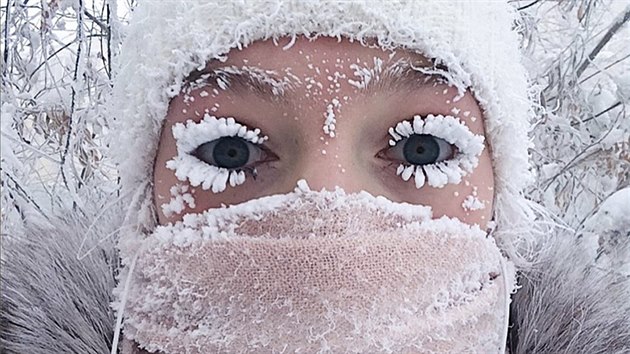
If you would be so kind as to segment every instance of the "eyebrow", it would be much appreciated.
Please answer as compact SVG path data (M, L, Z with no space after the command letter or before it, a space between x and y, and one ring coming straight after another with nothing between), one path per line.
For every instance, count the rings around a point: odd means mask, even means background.
M412 92L428 85L436 86L438 84L449 84L449 80L446 74L449 69L445 66L434 62L432 66L420 65L415 65L406 60L401 60L389 66L381 72L373 73L377 76L369 80L365 86L358 88L366 95L372 95L379 91L398 92Z
M208 86L217 90L229 90L235 93L252 93L264 100L275 99L287 102L289 93L293 92L295 87L302 83L298 77L288 72L282 79L278 79L276 72L255 67L245 66L223 66L214 68L210 67L202 70L195 70L184 79L185 87L190 90ZM449 84L447 67L433 62L433 66L415 65L406 60L401 60L382 70L363 68L353 65L355 69L355 78L361 78L363 82L348 80L351 85L357 87L362 94L369 96L381 91L396 92L412 92L428 85Z
M286 100L288 91L292 91L295 84L299 82L299 78L293 75L287 75L282 79L278 79L276 72L253 67L243 66L239 67L235 66L225 66L216 68L209 68L194 71L185 78L184 82L191 90L200 87L210 86L211 88L219 90L229 90L236 93L240 93L247 92L252 93L266 100L273 98L279 100Z

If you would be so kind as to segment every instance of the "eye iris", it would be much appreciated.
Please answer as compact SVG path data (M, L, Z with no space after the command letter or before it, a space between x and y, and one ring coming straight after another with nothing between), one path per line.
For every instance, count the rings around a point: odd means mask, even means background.
M403 148L404 157L407 162L414 165L422 165L431 164L437 161L440 151L439 144L433 136L425 134L414 134L407 139Z
M218 140L212 152L213 159L218 167L231 169L245 166L248 162L250 153L246 142L241 138L229 137L223 137Z

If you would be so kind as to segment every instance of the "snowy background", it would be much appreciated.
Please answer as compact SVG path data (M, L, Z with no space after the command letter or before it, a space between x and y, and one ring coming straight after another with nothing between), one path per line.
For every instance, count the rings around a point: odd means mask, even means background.
M81 209L84 191L96 194L116 196L118 179L112 162L108 159L103 137L107 136L110 120L105 111L104 103L111 90L112 68L135 1L95 0L1 0L1 66L2 70L1 107L1 216L3 234L26 218L46 217L51 211L71 207ZM554 212L565 226L592 243L593 252L630 252L616 248L621 238L630 237L630 47L630 2L623 0L568 0L552 1L510 1L521 13L523 20L522 42L527 57L525 62L535 83L543 88L531 136L536 147L531 151L537 181L527 192L529 197Z

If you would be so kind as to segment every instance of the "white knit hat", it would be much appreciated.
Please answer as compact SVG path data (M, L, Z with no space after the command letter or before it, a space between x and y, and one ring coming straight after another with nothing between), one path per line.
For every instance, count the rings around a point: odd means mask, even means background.
M177 92L184 78L193 71L205 67L209 60L223 59L230 50L245 47L255 41L273 38L303 36L311 38L326 36L345 38L361 42L374 40L384 49L402 48L419 53L447 67L449 80L462 91L469 87L484 112L486 133L491 147L495 177L495 220L498 225L520 223L529 213L521 193L530 180L528 156L528 133L531 103L526 73L521 63L515 26L516 12L506 1L480 0L436 1L403 0L382 2L369 0L346 1L276 0L226 1L218 0L143 1L135 11L120 57L111 109L115 121L116 141L110 144L119 165L123 194L127 196L137 191L133 221L148 226L136 213L150 210L152 203L150 190L154 161L161 131L173 89Z

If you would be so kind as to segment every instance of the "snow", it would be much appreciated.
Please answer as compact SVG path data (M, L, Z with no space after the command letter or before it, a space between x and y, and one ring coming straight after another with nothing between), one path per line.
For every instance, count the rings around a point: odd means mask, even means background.
M408 181L414 172L415 166L411 165L406 167L405 167L401 174L401 178L405 181Z
M626 276L630 276L630 238L630 186L617 191L604 200L598 207L594 214L586 219L580 231L582 242L587 248L598 263L598 266L607 269L611 269L618 273Z
M0 139L0 155L3 167L3 169L14 170L18 170L22 164L14 153L15 144L20 141L19 138L13 129L11 129L11 124L13 124L16 107L8 102L3 102L1 108L1 113L2 119L0 123L0 132L2 135L2 139Z
M189 191L188 186L180 184L175 184L170 190L171 198L169 202L161 205L162 210L163 214L167 217L177 214L181 214L187 207L191 208L195 208L195 201L192 195Z
M335 110L339 111L341 105L339 101L335 96L331 101L326 108L325 119L323 129L324 133L328 135L332 138L336 135L335 131L337 122L336 117Z
M218 87L222 90L227 90L229 86L229 82L226 78L222 77L217 77L216 80Z
M175 85L171 85L166 88L167 97L172 98L176 96L180 93L181 87L181 85L179 84L173 84Z
M375 57L373 60L373 66L369 67L367 65L363 66L359 66L358 64L350 64L350 69L354 70L353 75L359 80L348 79L348 83L353 86L359 89L363 89L367 88L371 81L377 81L380 79L380 75L382 71L382 66L383 62L381 58Z
M331 191L324 190L318 191L312 191L304 178L297 181L293 192L258 198L239 204L206 210L199 213L186 213L180 221L157 227L154 233L160 237L146 239L146 243L153 246L174 242L181 246L189 245L199 241L229 237L240 224L233 221L241 218L257 220L263 215L285 208L292 209L300 208L305 203L314 203L325 209L330 209L332 213L336 208L359 207L398 216L409 222L414 222L416 226L431 221L432 211L430 206L393 202L383 196L374 196L364 191L357 193L346 193L341 187ZM187 230L185 234L181 232Z
M462 204L462 208L467 211L474 211L481 210L485 208L485 204L479 200L476 196L472 195L468 195Z
M425 174L423 172L421 167L417 166L414 172L414 182L417 189L418 189L422 188L426 180Z
M304 192L308 192L310 191L310 187L309 187L307 182L305 179L301 179L297 181L297 186L295 192L297 193Z
M597 212L583 225L586 227L595 230L630 230L630 186L617 191L604 200L599 206Z

